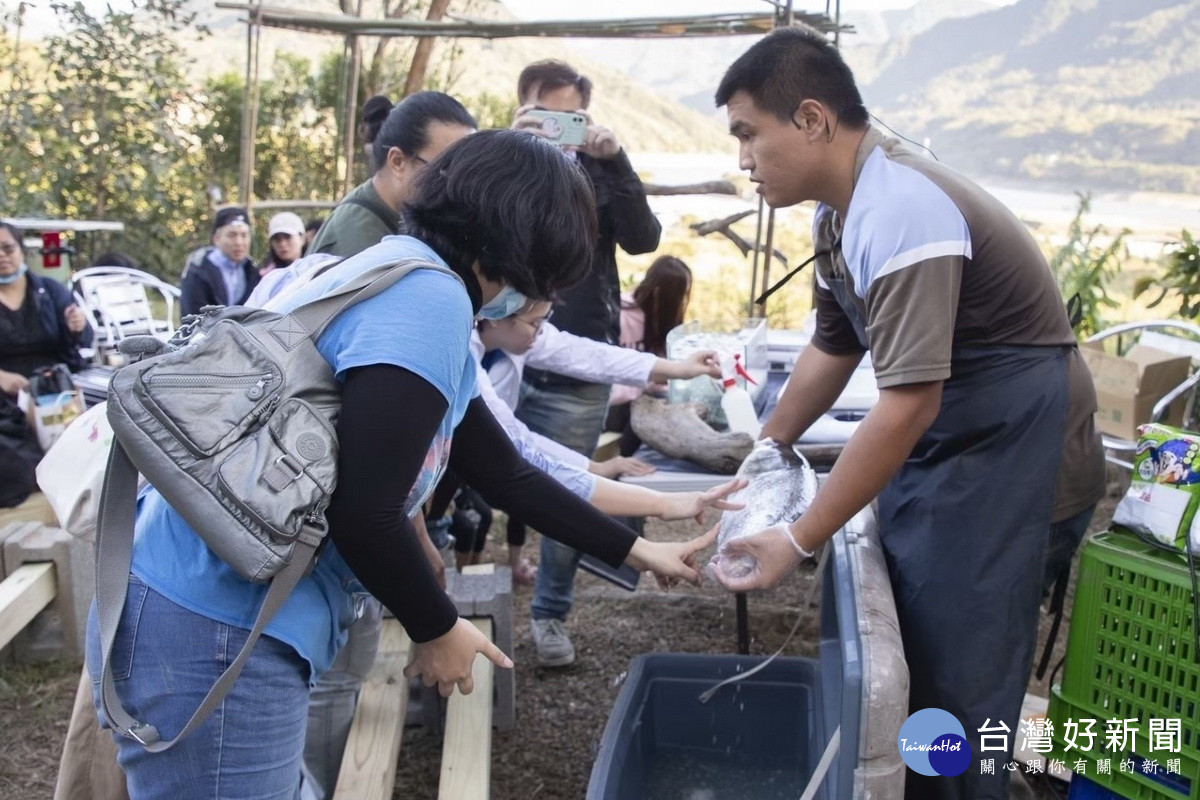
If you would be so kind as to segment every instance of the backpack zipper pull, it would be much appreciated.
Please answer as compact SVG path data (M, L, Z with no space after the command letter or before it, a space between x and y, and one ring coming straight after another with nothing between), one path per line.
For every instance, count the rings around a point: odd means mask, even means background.
M265 376L260 378L256 384L250 387L247 391L247 397L252 400L258 400L265 394L265 387L269 379Z

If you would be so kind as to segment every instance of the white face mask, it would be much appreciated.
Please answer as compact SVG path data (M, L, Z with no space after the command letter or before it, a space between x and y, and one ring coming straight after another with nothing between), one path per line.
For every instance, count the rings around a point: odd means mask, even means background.
M24 275L28 272L28 267L23 261L12 275L4 276L0 276L0 285L10 285L16 282Z
M499 320L516 314L528 304L528 299L520 292L510 285L506 285L492 300L482 306L476 317L491 320Z

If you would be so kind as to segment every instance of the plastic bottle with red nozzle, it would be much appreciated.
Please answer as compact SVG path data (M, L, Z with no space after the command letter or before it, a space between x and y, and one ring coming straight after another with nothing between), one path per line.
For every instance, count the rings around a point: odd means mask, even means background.
M741 375L748 381L753 382L740 363L740 354L721 358L723 392L721 400L721 405L726 417L730 431L746 433L757 440L761 433L761 425L751 397L746 389L737 383L737 376Z

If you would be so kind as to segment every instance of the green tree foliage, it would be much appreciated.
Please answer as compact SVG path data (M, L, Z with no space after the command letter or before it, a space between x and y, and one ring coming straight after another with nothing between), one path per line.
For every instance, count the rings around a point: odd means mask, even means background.
M331 168L331 155L335 152L337 127L335 106L323 92L329 76L314 71L309 59L281 52L277 55L270 77L260 81L258 120L255 147L254 193L256 197L283 199L325 199L331 195L336 177ZM201 145L206 172L210 184L220 189L222 196L231 200L237 197L245 80L242 76L232 72L209 78L202 87L200 121L195 130Z
M108 7L96 17L80 2L53 4L59 23L58 32L41 42L40 51L24 65L32 74L16 83L10 74L0 152L0 205L6 214L125 220L126 233L98 246L125 249L146 266L168 276L176 271L189 242L196 240L198 223L208 215L196 141L188 129L187 83L174 34L195 27L185 0L134 0L123 11Z
M1080 300L1080 321L1075 330L1082 337L1098 332L1106 326L1101 316L1105 309L1117 309L1119 304L1109 294L1108 287L1119 272L1122 260L1128 256L1124 240L1131 232L1127 227L1113 235L1103 225L1087 226L1083 220L1092 205L1090 193L1077 193L1079 204L1075 215L1068 229L1068 239L1050 259L1050 267L1064 299L1069 302L1077 295Z
M1179 299L1179 315L1190 320L1200 314L1200 245L1192 234L1185 229L1180 233L1180 239L1164 258L1163 271L1159 277L1142 277L1134 284L1134 298L1153 288L1159 290L1159 296L1147 305L1153 309L1170 295Z

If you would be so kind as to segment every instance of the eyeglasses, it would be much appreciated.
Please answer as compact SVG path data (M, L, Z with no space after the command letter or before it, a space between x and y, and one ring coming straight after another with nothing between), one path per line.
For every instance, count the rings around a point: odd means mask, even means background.
M0 253L7 256L12 255L20 251L20 246L16 244L4 244L0 246Z
M539 331L550 316L548 314L531 321L520 316L514 317L515 320L529 326L535 333Z
M412 159L423 165L428 165L430 162L423 157L417 154L413 154L409 156Z

